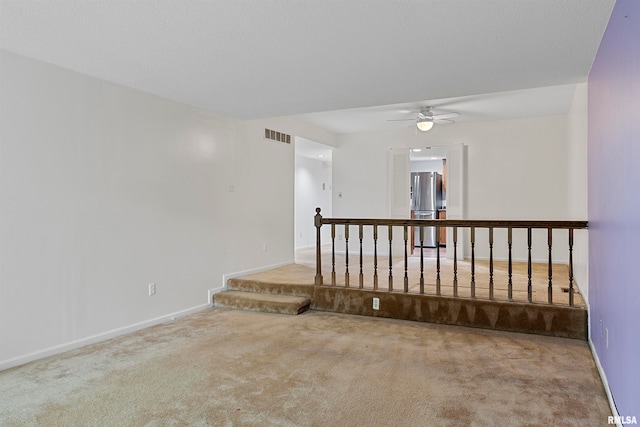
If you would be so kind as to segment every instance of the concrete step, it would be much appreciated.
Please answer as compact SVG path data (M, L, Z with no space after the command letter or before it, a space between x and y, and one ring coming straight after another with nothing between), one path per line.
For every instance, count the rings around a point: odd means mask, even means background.
M237 291L232 290L215 294L213 303L215 307L239 309L275 313L296 315L308 310L311 303L310 299L306 297L287 295L279 295L264 293L260 293Z

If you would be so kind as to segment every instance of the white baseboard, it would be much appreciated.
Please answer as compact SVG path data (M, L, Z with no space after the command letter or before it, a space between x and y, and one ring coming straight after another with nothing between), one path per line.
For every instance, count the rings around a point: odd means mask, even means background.
M312 245L308 245L296 247L295 246L294 251L310 249L314 248L317 246L314 244Z
M603 383L610 407L615 420L619 420L619 414L616 407L608 382L606 375L602 366L600 362L591 338L589 336L589 346L600 376ZM616 422L617 427L624 427L620 422Z
M377 253L378 257L388 257L388 247L384 248L379 248ZM404 253L393 253L393 260L400 261L404 258ZM547 263L549 259L543 258L534 258L531 263ZM512 262L528 263L528 258L512 258ZM356 257L359 256L359 251L357 248L349 251L350 256ZM494 262L507 262L509 258L493 257ZM476 261L489 261L489 257L474 256ZM344 249L339 249L334 252L337 255L345 256L346 252ZM568 265L568 262L561 260L554 260L554 264L564 265ZM363 256L373 256L374 252L363 251ZM470 262L470 256L465 256L464 260ZM416 254L419 254L419 249L416 249L416 251L412 257L416 257ZM436 256L426 256L425 258L433 259ZM441 259L446 258L446 255L441 255ZM446 250L445 246L440 249ZM426 248L432 250L436 248ZM322 255L331 255L326 253Z
M271 265L237 272L225 274L222 277L222 286L223 290L227 288L227 284L228 280L233 278L240 277L265 271L289 265L294 263L293 259L291 262L285 262Z
M205 310L213 306L213 295L226 289L226 283L231 278L257 273L287 265L292 264L292 261L272 265L223 275L223 281L222 286L208 290L208 300L206 304L200 305L187 309L168 314L141 322L112 330L48 348L5 360L0 360L0 371L1 371L28 363L32 361L52 356L85 346L104 341L129 333L133 332L171 320Z
M548 258L532 258L532 263L537 263L548 264ZM528 258L512 257L512 262L524 263L528 263ZM568 265L568 260L553 260L553 265ZM508 257L498 257L494 256L494 262L508 262ZM475 255L475 261L489 261L489 257ZM465 260L470 261L470 254L469 256L465 256Z
M130 325L70 342L34 352L6 360L0 361L0 371L22 365L32 361L59 354L82 347L100 342L133 332L172 320L202 311L211 307L209 303L197 306Z
M222 286L223 287L218 287L213 289L209 289L208 292L208 302L210 307L213 307L213 295L217 294L218 293L223 292L226 288Z
M377 257L388 257L388 252L385 247L384 251L380 249L377 253ZM344 250L336 250L334 255L346 256L346 251ZM359 250L354 251L350 250L349 253L351 257L359 257ZM403 255L397 254L392 254L394 260L395 258L397 262L403 259ZM363 256L374 256L374 252L363 251ZM331 255L326 253L322 255Z

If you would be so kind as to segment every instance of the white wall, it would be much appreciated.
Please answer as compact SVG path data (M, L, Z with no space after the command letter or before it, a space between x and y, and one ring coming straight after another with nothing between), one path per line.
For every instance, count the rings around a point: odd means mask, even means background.
M333 135L290 118L241 122L2 51L0 81L1 128L0 133L0 369L158 319L208 305L208 290L221 287L224 274L293 261L293 193L294 159L293 146L262 139L264 126L328 143L335 143ZM148 283L156 283L157 295L148 297Z
M569 115L568 138L568 189L567 206L569 218L577 220L586 220L588 216L587 160L588 90L587 82L577 85ZM575 231L574 250L574 275L584 298L588 303L588 254L589 248L587 231Z
M441 158L437 160L413 160L410 162L411 172L436 172L442 175L443 171L443 162Z
M316 229L314 223L315 208L320 207L322 216L332 217L332 200L331 195L332 175L331 162L323 161L296 155L295 164L295 249L316 246ZM328 243L330 238L330 227L322 227L323 234L321 238L323 243Z
M567 204L568 191L567 168L567 116L562 115L490 122L458 123L453 126L437 126L429 132L416 135L413 129L343 135L339 136L339 149L334 150L334 197L333 212L335 217L386 217L388 213L388 166L387 153L391 147L407 147L442 146L452 142L465 144L468 148L467 195L468 219L537 219L542 220L569 219ZM554 259L560 262L566 261L567 253L566 234L556 233L554 237ZM526 232L514 232L514 259L526 260ZM546 260L546 231L534 234L534 259ZM488 257L487 236L479 231L476 245L477 257ZM506 258L506 238L496 231L495 258Z

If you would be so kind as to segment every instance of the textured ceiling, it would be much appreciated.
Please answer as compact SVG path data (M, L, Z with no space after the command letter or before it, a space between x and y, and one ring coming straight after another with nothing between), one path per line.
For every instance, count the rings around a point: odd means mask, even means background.
M248 119L405 103L418 104L423 101L585 82L615 0L219 0L215 1L191 0L0 0L0 48L235 118Z

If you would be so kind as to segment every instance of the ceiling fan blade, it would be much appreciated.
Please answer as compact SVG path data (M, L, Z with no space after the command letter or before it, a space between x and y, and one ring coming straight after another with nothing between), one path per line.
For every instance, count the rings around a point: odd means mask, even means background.
M434 123L439 124L445 125L449 125L455 123L453 120L443 119L434 119Z
M388 119L385 121L414 121L417 119L413 118L408 118L410 119Z
M460 114L461 113L453 112L448 112L450 113L445 113L433 115L434 119L447 119L459 116Z

